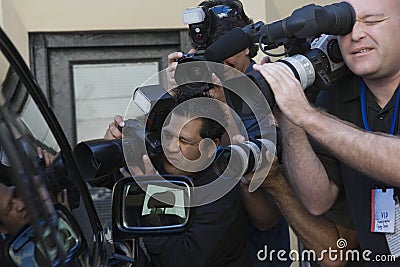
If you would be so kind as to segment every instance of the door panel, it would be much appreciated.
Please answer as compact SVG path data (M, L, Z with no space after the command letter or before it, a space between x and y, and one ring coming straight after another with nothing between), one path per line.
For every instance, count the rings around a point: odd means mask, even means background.
M140 68L138 64L156 64L159 71L168 66L167 55L175 51L188 51L190 45L186 30L172 30L168 31L145 32L141 31L134 32L66 33L30 33L32 70L39 83L44 90L64 130L71 145L75 145L79 141L101 137L115 114L124 114L132 90L138 86L148 78L155 73L153 68ZM79 79L77 72L82 71L83 66L97 66L99 73ZM102 76L103 82L110 86L115 80L116 86L126 85L117 92L113 89L108 91L102 86L100 81L95 81L95 76ZM118 66L136 66L135 77L127 77L124 71L117 72ZM109 81L100 66L115 66L109 72ZM101 96L102 100L95 105L92 105L95 94ZM81 97L88 94L89 98ZM86 116L89 112L93 116ZM87 86L87 90L81 88Z

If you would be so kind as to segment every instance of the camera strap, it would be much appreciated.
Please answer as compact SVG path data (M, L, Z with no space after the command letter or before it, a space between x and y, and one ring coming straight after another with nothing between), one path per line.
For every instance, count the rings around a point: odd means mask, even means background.
M362 118L365 130L369 131L370 133L371 129L368 123L367 111L366 90L366 86L364 81L362 79L361 84L361 104ZM397 118L397 114L399 106L400 96L400 85L397 89L397 92L395 105L393 113L391 126L390 129L390 135L394 135L395 133L395 129Z
M399 211L400 211L399 205L396 200L398 199L397 194L398 188L387 188L387 185L381 182L381 188L376 188L371 190L371 220L370 231L374 233L384 233L386 237L388 245L392 254L396 255L396 257L400 256L400 247L399 243L400 239L400 233L399 229L400 221ZM371 129L368 123L366 92L366 84L362 79L361 84L361 89L360 94L362 118L364 127L366 131L370 132ZM395 133L396 124L400 98L400 85L397 90L395 103L389 135L394 135Z
M361 90L360 94L361 100L361 104L362 118L365 130L369 131L370 133L371 129L368 123L367 109L366 90L366 86L365 82L361 79ZM397 115L399 107L400 97L400 84L397 89L397 93L392 119L390 130L390 135L394 135L395 133L396 123L397 119ZM400 190L399 188L395 188L395 196L400 196ZM385 190L387 186L383 183L381 183L381 188Z

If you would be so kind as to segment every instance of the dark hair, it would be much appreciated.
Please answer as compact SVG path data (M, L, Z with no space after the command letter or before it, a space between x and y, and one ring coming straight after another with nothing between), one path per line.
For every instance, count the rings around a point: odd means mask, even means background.
M1 163L0 164L0 183L4 184L6 186L10 186L10 178L11 176L10 171L10 167L6 166ZM3 223L0 219L0 225L3 225Z
M9 167L0 163L0 183L1 183L7 186L11 186L11 178L12 176L11 167Z
M193 119L201 119L202 123L200 134L201 138L209 138L213 140L220 139L225 132L228 122L228 117L223 109L222 104L216 103L212 105L207 105L207 109L203 105L201 99L207 98L207 95L202 97L195 98L192 100L184 101L181 105L177 106L172 112L177 115ZM221 120L221 124L212 118L217 117Z
M218 39L223 35L234 28L239 27L241 28L245 26L253 23L253 20L246 15L243 9L242 3L238 0L207 0L200 3L199 6L202 6L208 9L214 6L221 5L226 5L230 7L236 11L238 15L231 17L220 19L210 20L209 30L208 34L211 39L211 43L216 41ZM251 43L249 47L250 53L250 57L252 58L256 56L258 51L258 45Z

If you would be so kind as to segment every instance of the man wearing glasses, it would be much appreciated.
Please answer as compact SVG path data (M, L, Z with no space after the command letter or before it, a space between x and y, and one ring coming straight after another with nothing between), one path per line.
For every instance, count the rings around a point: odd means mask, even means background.
M250 260L245 241L245 223L239 185L237 184L227 193L222 193L219 199L193 208L193 218L187 230L181 234L168 236L143 238L140 249L143 254L138 258L146 261L149 266L175 267L180 266L234 266L241 267L250 266ZM214 104L204 106L204 101L197 101L208 97L201 97L188 100L173 110L165 125L162 129L162 137L164 156L162 162L153 162L157 171L161 174L184 175L191 177L195 187L204 186L218 179L230 179L219 177L213 169L212 161L215 151L219 145L227 123L227 117L222 107L216 100L210 99ZM144 156L145 166L151 166L149 158ZM154 169L146 168L146 174L154 174ZM135 175L142 175L139 169L135 169ZM219 116L218 122L211 117Z
M263 231L254 226L252 222L248 219L247 236L247 244L251 254L252 262L252 266L287 266L291 263L279 261L275 256L270 262L262 262L257 259L257 251L267 245L270 250L285 250L288 254L289 250L289 235L288 226L284 218L280 216L278 209L271 197L264 201L265 205L263 207L268 214L263 222ZM208 34L209 38L206 46L210 45L226 33L236 27L241 28L254 22L248 17L244 11L242 2L234 0L205 0L198 5L207 10L208 30ZM257 121L255 116L248 105L236 97L230 91L226 90L222 93L216 89L211 89L210 94L215 98L226 103L238 114L246 129L248 136L252 138L260 138L260 130L258 125L269 125L269 122L263 121ZM227 59L222 63L243 73L252 72L255 61L251 59L257 55L258 45L251 43L249 47ZM177 65L177 59L183 56L183 52L176 52L169 55L169 66L172 68ZM244 200L249 199L247 188L243 188ZM268 116L264 116L261 120L268 120ZM226 76L230 74L226 73ZM193 48L198 49L198 47Z

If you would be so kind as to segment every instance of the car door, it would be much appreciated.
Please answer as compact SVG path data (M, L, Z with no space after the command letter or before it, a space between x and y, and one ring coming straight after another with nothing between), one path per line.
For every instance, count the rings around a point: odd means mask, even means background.
M17 238L10 241L14 252L14 260L21 260L18 251L34 240L35 248L35 255L41 251L45 252L42 256L43 266L104 266L108 257L105 249L104 234L91 197L72 154L72 150L58 121L38 84L29 69L16 49L0 27L0 130L0 158L2 167L1 182L10 185L16 186L18 194L25 204L25 209L30 222ZM68 205L58 198L60 192L73 190L74 195L78 200L76 205L67 210ZM37 148L44 150L53 158L46 168L46 164L37 154ZM69 228L65 239L59 240L62 236L63 225L68 225L67 221L74 225ZM75 237L67 248L66 238ZM57 210L56 205L62 205L65 207ZM69 214L63 219L59 219L65 217L59 214Z

